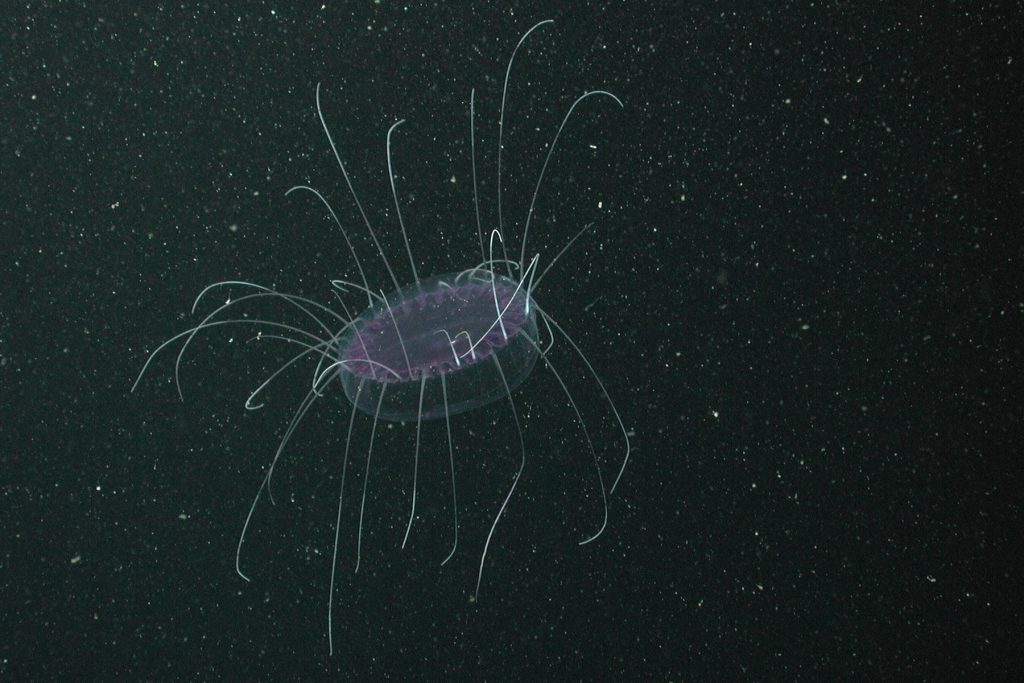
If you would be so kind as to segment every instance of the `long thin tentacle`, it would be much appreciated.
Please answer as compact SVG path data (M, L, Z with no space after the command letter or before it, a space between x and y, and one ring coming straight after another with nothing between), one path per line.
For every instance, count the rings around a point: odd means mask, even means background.
M391 136L395 129L406 120L402 119L393 124L387 133L386 152L389 178L396 210L405 247L413 273L415 282L418 285L420 281L412 254L399 203L395 183L394 174L392 168L391 141Z
M324 118L320 98L320 82L316 87L316 103L318 116L335 158L342 172L345 181L351 195L385 266L395 286L395 290L401 289L394 272L360 201L345 167L341 159L340 154Z
M414 462L413 482L410 515L406 530L401 547L405 548L412 526L415 516L417 496L418 476L418 470L420 451L423 403L426 383L426 375L421 375L421 384L417 417L416 436Z
M347 473L350 448L353 430L359 399L365 380L361 380L357 387L346 438L342 468L342 475L339 490L334 542L333 546L328 608L328 630L330 654L333 654L333 600L337 563L343 495Z
M304 330L286 324L259 319L251 319L245 318L214 321L187 329L167 339L149 354L130 390L134 392L153 360L161 351L178 340L187 337L198 331L226 325L265 325L272 328L281 329L312 338L317 344L324 343L320 338ZM179 384L178 389L179 397L183 397Z
M630 438L621 416L603 382L591 363L577 344L559 324L549 315L537 306L537 310L541 313L554 328L560 332L573 348L584 363L592 376L598 384L621 429L625 443L626 449L619 471L608 493L613 494L623 474L630 457L631 449Z
M576 402L563 379L547 356L542 355L545 364L555 377L563 390L575 414L586 439L591 455L599 487L603 509L603 519L599 529L594 533L579 543L579 545L585 545L597 539L604 531L608 522L608 500L605 482L591 436ZM540 352L540 346L527 336L530 343Z
M577 232L548 264L538 277L537 276L531 284L530 292L531 296L539 288L540 284L546 275L559 260L571 247L575 242L580 237L592 227L593 222L587 224Z
M218 315L228 309L245 301L259 298L274 297L284 297L273 290L269 290L246 295L227 302L206 315L200 323L194 329L183 344L177 356L175 364L175 380L179 396L183 398L180 386L180 365L185 353L195 336L203 329ZM294 302L290 302L311 316L325 331L328 337L332 337L333 333L322 321L300 304ZM324 341L318 337L314 337L320 344Z
M480 212L476 162L475 139L475 89L471 89L470 108L470 126L471 158L473 195L475 212L479 246L482 260L486 261L487 257L484 250L483 233Z
M338 322L345 323L349 321L328 307L314 300L301 296L279 292L269 287L248 281L238 280L226 280L213 283L205 287L194 300L191 312L194 315L199 304L206 294L217 288L232 286L242 286L256 289L263 292L272 293L290 302L294 305L303 304L299 306L305 313L311 317L323 328L327 327L316 315L307 310L303 306L319 309L335 318Z
M268 490L268 495L273 499L269 489L273 471L279 459L296 428L318 396L312 389L306 395L293 416L285 433L252 501L240 534L236 550L236 559L235 566L237 574L247 582L251 580L241 569L240 561L242 548L258 502L264 490Z
M497 160L497 195L498 227L503 233L504 229L502 201L502 158L504 125L507 97L512 65L519 50L531 34L543 25L554 23L553 20L544 20L537 23L522 36L512 53L508 62L503 87L499 118L499 126ZM520 259L520 264L523 265L523 259ZM504 242L502 246L504 251Z
M601 95L612 98L621 108L623 105L620 99L612 93L601 90L593 90L585 93L575 100L564 117L552 141L538 177L525 222L522 240L520 262L524 262L527 245L528 233L536 202L545 173L557 145L560 136L562 132L577 106L582 102L592 96Z
M331 341L315 346L306 344L280 335L268 335L259 335L259 339L275 339L285 341L291 343L298 343L306 347L305 350L296 355L282 365L257 387L249 396L246 400L245 405L245 410L257 410L263 407L264 403L253 404L253 400L275 379L294 364L307 355L318 351L323 356L326 349L330 347L333 342Z
M285 194L285 197L298 190L304 190L310 192L316 196L325 207L337 227L342 234L356 265L357 269L364 284L364 291L371 292L368 281L357 253L351 240L332 206L324 196L316 189L306 185L298 185L289 189ZM372 298L369 303L372 305Z
M456 491L454 456L451 431L450 418L448 407L448 401L445 374L441 378L448 447L450 459L450 466L452 498L454 537L451 550L447 557L442 561L441 565L444 566L452 557L455 553L458 542L458 509Z
M361 553L363 534L365 508L367 495L370 467L372 457L374 441L379 419L380 411L388 384L380 383L380 395L378 400L369 443L364 473L362 497L360 509L357 543L357 555L354 573L358 573L361 562Z
M488 550L498 523L506 509L524 470L525 464L525 444L523 439L522 430L515 404L508 383L497 356L492 356L506 390L513 416L521 449L521 460L513 481L504 499L500 508L493 521L485 542L481 556L476 587L474 594L474 601L478 598L485 563Z

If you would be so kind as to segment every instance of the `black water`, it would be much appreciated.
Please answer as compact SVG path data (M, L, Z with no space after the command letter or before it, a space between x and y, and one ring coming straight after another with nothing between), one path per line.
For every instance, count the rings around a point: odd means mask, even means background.
M421 5L385 2L292 8L288 3L201 7L36 3L0 9L2 82L1 293L0 679L9 680L306 680L318 678L509 680L956 679L1006 676L1020 655L1019 550L1021 492L1017 448L1021 304L1016 122L1020 109L1021 57L1011 38L1021 18L994 3L867 9L832 4L496 3ZM451 420L460 518L458 550L442 569L453 542L449 461L444 420L423 425L416 521L402 550L410 509L415 426L380 426L366 483L369 419L355 423L340 530L332 658L327 655L327 597L349 406L337 390L314 405L278 463L273 491L256 509L240 562L251 583L235 574L236 540L264 472L316 369L300 362L262 394L263 410L245 411L245 398L295 351L284 342L247 343L251 329L219 330L197 337L181 367L183 403L173 385L174 351L159 357L134 393L128 392L149 351L190 324L192 299L208 282L251 280L338 307L329 280L357 276L343 238L314 197L286 190L309 183L330 199L378 287L391 289L315 115L314 87L363 205L403 283L410 281L386 171L385 134L392 123L395 182L421 277L470 267L479 261L469 148L469 96L474 87L481 222L496 226L497 125L504 66L519 36L542 17L556 19L529 40L514 65L504 132L502 221L514 255L547 146L571 102L586 89L607 88L624 102L586 101L561 137L537 202L527 250L549 260L588 221L595 225L548 275L536 298L585 350L623 416L634 447L600 539L579 547L603 522L594 458L555 377L539 365L515 395L528 463L493 539L478 601L472 600L483 541L520 461L512 410L500 402ZM567 342L557 342L551 356L584 415L606 486L620 468L624 441L601 393ZM353 574L363 482L368 490L359 574ZM294 317L265 301L248 315Z

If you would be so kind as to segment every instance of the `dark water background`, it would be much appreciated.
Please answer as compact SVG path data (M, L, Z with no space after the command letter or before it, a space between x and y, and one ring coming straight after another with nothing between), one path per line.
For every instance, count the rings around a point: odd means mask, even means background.
M618 680L952 678L1007 675L1020 655L1020 471L1013 434L1019 427L1021 285L1019 142L1021 55L1010 39L1021 17L994 4L893 5L881 11L818 3L459 3L421 4L380 1L302 6L250 2L213 8L41 2L0 8L2 84L0 415L0 679L293 680L303 679ZM482 211L493 226L497 111L506 61L522 33L543 17L557 21L533 36L514 66L503 158L506 226L514 245L548 143L570 102L587 88L608 88L626 105L589 101L562 137L539 200L529 248L550 259L580 225L596 224L552 272L536 296L586 350L620 408L635 448L600 540L577 547L602 519L590 454L554 379L539 367L516 394L529 464L492 545L479 602L471 601L483 538L520 457L510 411L499 404L452 420L462 511L458 553L442 570L452 539L443 422L425 425L418 521L404 550L414 428L378 429L360 571L353 575L357 502L370 424L357 425L340 545L334 657L327 657L326 606L336 499L349 405L337 390L309 415L278 468L276 504L258 507L243 557L250 584L233 570L236 539L264 469L311 376L311 366L276 383L262 412L245 412L244 398L290 354L285 346L244 344L247 333L216 332L198 340L183 366L184 403L172 387L173 354L162 356L133 395L128 390L149 350L189 324L191 299L207 282L241 278L331 303L329 279L356 275L343 240L311 197L283 196L290 186L307 182L329 195L380 286L387 285L315 117L315 85L359 194L395 266L408 278L388 184L383 134L400 117L393 158L409 236L423 276L471 266L477 254L468 150L468 98L475 86ZM584 369L563 342L552 356L580 401L606 478L618 471L622 437Z

